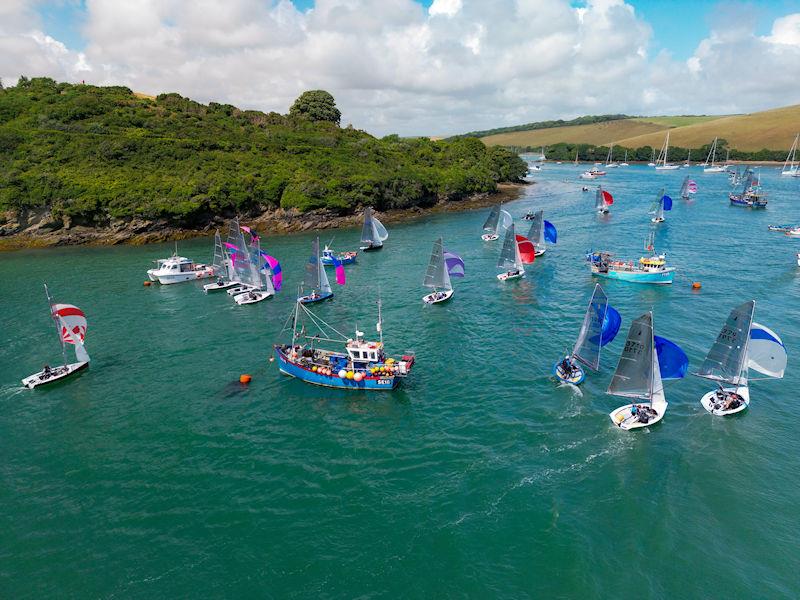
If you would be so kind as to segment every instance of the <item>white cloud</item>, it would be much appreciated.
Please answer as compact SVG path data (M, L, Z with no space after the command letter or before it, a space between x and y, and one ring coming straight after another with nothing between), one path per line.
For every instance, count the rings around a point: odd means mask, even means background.
M245 108L284 111L304 89L323 88L335 95L345 121L376 133L441 134L591 113L741 112L800 102L800 13L776 19L769 36L757 37L744 19L728 19L717 24L688 61L675 61L666 53L651 55L652 28L623 0L591 0L575 9L568 0L436 0L427 11L413 0L318 0L312 10L300 11L288 0L86 0L85 53L77 53L45 35L31 7L33 0L0 1L0 76L38 75L103 84L121 84L150 94L173 90L201 101L229 102Z

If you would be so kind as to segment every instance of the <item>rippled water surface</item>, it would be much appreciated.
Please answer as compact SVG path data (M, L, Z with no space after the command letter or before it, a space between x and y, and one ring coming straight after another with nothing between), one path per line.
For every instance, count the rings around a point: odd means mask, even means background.
M415 373L399 391L371 395L318 388L281 376L267 358L288 316L312 235L265 238L262 244L282 261L287 286L274 300L239 308L224 294L205 297L197 284L142 287L149 261L171 253L170 245L25 251L0 255L0 596L6 598L87 597L651 597L798 597L798 525L800 440L797 412L800 274L795 259L800 242L766 230L769 223L800 222L800 181L763 169L770 208L758 212L727 205L728 178L692 170L701 190L690 204L676 198L685 171L661 172L635 166L610 172L603 183L616 198L609 217L593 214L593 194L580 192L577 167L548 165L509 211L517 218L539 206L559 230L559 240L520 282L501 284L494 278L499 245L479 241L485 211L443 214L392 227L384 251L365 255L348 272L348 285L316 312L339 329L374 331L376 294L383 297L386 343L390 352L416 351ZM698 404L709 383L691 376L668 386L669 411L660 425L632 434L614 430L606 414L624 401L604 394L631 319L653 308L656 332L681 344L696 369L732 306L754 297L757 319L781 334L791 356L786 379L754 382L751 408L737 418L712 418ZM663 184L676 200L655 241L679 270L674 286L660 288L612 282L602 284L624 319L622 334L605 350L603 367L580 388L558 387L550 377L553 362L572 344L594 284L582 260L587 249L607 249L634 259L640 256L651 201ZM23 391L18 380L59 358L41 286L45 280L59 300L76 304L88 314L91 368L75 379L48 389ZM466 261L467 273L450 304L424 308L421 284L432 242L438 235ZM210 239L180 243L180 253L201 260L210 258ZM358 230L336 231L334 245L342 250L357 246ZM237 383L241 372L254 376L248 388Z

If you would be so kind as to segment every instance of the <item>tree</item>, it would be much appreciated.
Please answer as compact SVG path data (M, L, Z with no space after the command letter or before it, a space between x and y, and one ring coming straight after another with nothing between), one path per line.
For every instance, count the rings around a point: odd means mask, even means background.
M305 92L298 97L291 107L289 115L306 119L313 121L327 121L332 122L338 125L341 119L341 113L336 107L334 98L331 94L323 90L313 90Z

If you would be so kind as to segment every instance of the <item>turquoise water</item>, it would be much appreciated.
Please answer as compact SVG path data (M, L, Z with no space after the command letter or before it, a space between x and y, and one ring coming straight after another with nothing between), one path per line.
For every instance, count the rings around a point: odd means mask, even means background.
M414 374L399 391L370 395L312 387L281 376L267 359L291 308L312 236L265 237L262 245L282 261L286 284L276 299L239 308L224 294L204 297L198 284L142 287L150 260L170 254L171 245L26 251L0 255L0 597L298 597L617 597L621 598L750 597L788 598L800 595L797 518L800 441L797 418L800 274L794 258L800 242L766 230L769 223L800 222L799 180L763 170L770 207L761 213L727 206L727 177L692 171L701 189L691 204L676 198L685 171L663 173L635 166L610 172L603 183L616 198L608 219L593 214L593 194L580 193L576 167L547 165L521 199L507 207L517 217L539 206L559 230L559 239L517 284L494 279L499 243L485 244L478 239L486 211L437 215L391 228L384 251L360 256L344 289L316 312L340 329L374 331L377 292L384 299L384 328L389 352L416 351ZM647 431L624 433L613 428L606 414L624 401L604 394L632 319L653 308L656 332L682 345L696 369L731 307L753 297L757 300L756 319L781 334L791 356L786 378L753 383L751 408L737 418L711 418L697 402L710 383L691 376L668 387L669 410L661 423ZM589 375L579 394L549 378L553 362L572 344L594 284L582 259L587 249L608 249L631 259L640 256L651 201L663 183L676 199L655 241L679 270L674 286L659 288L604 281L606 293L624 318L622 332L604 354L602 372ZM91 368L70 382L33 391L21 389L19 380L60 356L41 287L46 280L58 300L79 305L88 315ZM467 272L450 304L425 308L421 284L432 242L438 235L466 260ZM181 254L208 260L210 239L180 243ZM357 247L358 230L335 232L337 250ZM238 384L240 373L253 374L249 387Z

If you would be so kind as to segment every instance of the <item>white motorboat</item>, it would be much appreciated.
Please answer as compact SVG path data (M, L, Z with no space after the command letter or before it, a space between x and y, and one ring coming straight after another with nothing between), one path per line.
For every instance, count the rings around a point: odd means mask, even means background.
M608 414L614 425L624 430L632 430L650 426L662 420L668 405L664 391L663 380L678 379L684 376L688 367L688 359L682 349L672 342L654 335L652 312L648 312L632 322L624 348L607 393L614 395L641 400L620 407Z
M48 364L40 371L23 379L22 384L29 389L63 380L71 375L88 367L90 358L84 346L84 342L87 329L87 323L84 312L74 305L53 303L46 285L45 290L50 308L50 315L53 320L62 349L63 364L51 368ZM74 348L77 362L68 363L65 344L72 344Z
M177 250L172 256L166 259L160 259L156 261L157 267L147 271L149 279L154 282L158 281L161 285L166 285L189 281L209 278L214 276L214 270L212 266L200 263L196 263L188 258L177 255Z
M702 406L711 414L721 416L738 413L747 408L750 402L749 385L749 369L771 378L783 378L787 362L787 353L780 337L772 330L753 321L756 301L751 300L733 309L727 319L696 375L717 382L720 387L707 393L700 400Z

